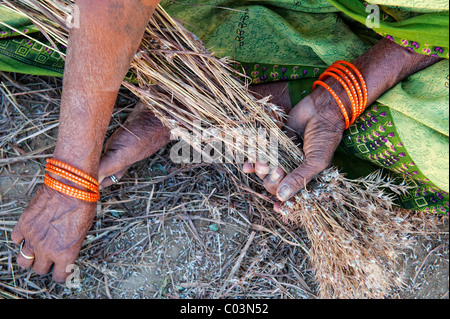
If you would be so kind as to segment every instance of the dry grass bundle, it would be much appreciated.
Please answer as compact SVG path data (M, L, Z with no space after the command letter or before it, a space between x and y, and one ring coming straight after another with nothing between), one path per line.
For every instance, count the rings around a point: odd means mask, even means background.
M321 175L311 192L303 191L291 202L286 205L285 218L305 228L311 241L310 259L314 266L316 279L322 298L383 298L391 286L402 287L403 281L395 266L400 253L412 243L406 235L410 232L413 226L404 213L392 207L392 200L385 192L386 188L397 192L399 187L392 187L391 183L382 179L380 171L362 180L352 181L338 177L336 170L330 170ZM313 203L311 197L318 201ZM363 189L360 184L366 185ZM292 215L291 211L298 212Z
M232 62L226 59L219 59L207 51L199 40L167 15L159 6L147 29L139 51L132 63L131 68L139 83L139 87L129 83L123 84L146 103L174 133L192 143L184 131L216 129L219 133L215 136L236 153L248 157L255 157L251 150L256 149L257 139L246 137L247 148L240 147L225 137L235 133L234 140L240 139L240 128L253 133L248 136L258 136L258 127L277 134L279 145L279 153L264 152L264 157L288 171L302 163L302 155L294 143L281 130L270 114L282 112L267 99L257 101L248 90L248 81L231 67ZM349 181L334 168L322 173L304 190L299 193L293 201L286 203L283 216L285 220L306 229L312 245L309 255L315 272L321 298L384 298L392 287L401 287L402 281L396 269L396 258L410 243L406 235L412 227L405 216L400 215L392 205L392 198L385 193L385 188L400 193L404 188L395 187L393 183L376 175L357 181ZM6 1L12 8L29 16L48 38L66 45L67 29L64 25L72 1L52 0L48 1L32 0L20 0L13 3ZM238 80L238 75L245 80Z

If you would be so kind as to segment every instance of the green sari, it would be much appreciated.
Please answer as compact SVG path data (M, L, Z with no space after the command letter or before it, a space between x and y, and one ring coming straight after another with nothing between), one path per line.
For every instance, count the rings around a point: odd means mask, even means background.
M181 21L204 42L208 48L219 56L227 56L235 60L255 84L273 81L288 81L293 106L312 91L312 83L333 62L341 59L351 61L366 51L381 38L385 37L415 52L442 57L442 61L410 77L384 94L345 132L343 140L335 156L334 162L350 177L359 177L381 168L407 179L415 188L408 194L398 198L398 204L408 209L420 210L443 214L449 214L449 152L448 148L449 124L448 86L449 78L448 2L425 0L421 1L403 0L372 0L365 2L357 0L265 0L182 0L176 1L164 0L160 3L173 17ZM37 44L22 36L16 37L7 28L0 31L0 70L45 75L63 75L63 61L58 54L47 52ZM39 37L38 31L28 22L22 19L14 28L28 34ZM369 15L374 9L379 11L379 20ZM368 19L377 24L372 30L366 26ZM0 9L0 19L5 17L4 10Z

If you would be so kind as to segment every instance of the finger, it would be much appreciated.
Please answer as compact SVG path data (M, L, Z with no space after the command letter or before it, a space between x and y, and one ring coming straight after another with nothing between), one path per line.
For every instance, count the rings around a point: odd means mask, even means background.
M316 115L317 111L313 99L309 95L304 98L289 112L289 116L286 123L285 128L288 128L287 133L289 135L300 134L302 137L305 130L308 122Z
M255 165L255 172L258 177L262 180L264 180L269 173L270 171L270 167L268 164L260 162L257 162Z
M279 168L275 168L270 174L268 174L264 180L264 186L268 192L274 195L276 194L278 188L280 183L282 182L282 180L286 175L283 169Z
M343 128L335 125L322 116L318 116L309 122L305 128L305 132L303 142L303 151L305 155L305 163L288 175L280 184L277 193L277 197L283 202L288 200L304 187L318 174L327 168L330 164L334 153L342 138Z
M314 162L314 164L310 164L307 160L306 162L287 176L280 184L277 190L277 196L280 201L284 202L288 200L293 197L296 193L306 186L314 177L325 169L329 166L323 162Z
M20 244L23 242L24 238L24 237L21 230L20 221L15 227L12 232L11 235L11 239L14 243L19 245Z
M67 278L71 273L72 272L70 272L72 268L67 266L75 265L74 264L76 259L71 260L61 261L56 262L53 269L53 273L52 277L54 281L61 283L65 282Z
M108 177L101 177L103 178L99 179L100 185L100 189L102 189L110 186L114 184L113 180L112 180L109 175ZM119 181L128 170L131 166L128 166L126 167L120 171L117 172L113 174Z
M249 174L254 173L255 171L254 165L247 161L247 162L244 163L243 168L244 173Z
M280 214L282 214L282 203L280 202L276 202L274 205L274 211Z
M20 267L24 269L28 269L29 268L33 265L34 261L34 257L35 257L33 249L30 246L26 240L25 240L23 245L21 248L17 257L17 262Z
M35 260L33 264L33 269L37 275L45 275L49 273L53 262L48 258L44 255L40 254L36 254Z

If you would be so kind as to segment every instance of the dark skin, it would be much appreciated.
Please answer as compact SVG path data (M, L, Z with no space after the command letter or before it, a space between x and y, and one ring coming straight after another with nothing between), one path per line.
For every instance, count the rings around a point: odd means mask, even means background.
M81 18L79 29L71 29L69 39L61 105L60 125L58 139L54 154L54 158L74 166L95 178L99 178L99 164L102 151L103 142L120 86L141 40L147 24L159 0L79 0L74 3L79 6ZM59 282L64 282L67 276L66 267L75 262L86 234L92 224L95 215L96 205L61 194L44 185L38 191L21 216L19 222L12 232L12 240L19 245L24 239L23 254L36 257L31 260L19 254L16 261L23 269L32 267L37 274L47 274L54 264L53 279Z
M145 27L159 0L80 0L75 2L80 7L81 18L80 29L72 29L70 34L61 107L60 129L54 158L70 164L99 179L103 188L112 183L108 177L115 174L119 179L132 164L153 154L170 141L170 133L145 106L139 103L123 127L110 138L102 156L102 145L118 91L143 34ZM36 273L42 275L47 274L53 265L53 280L63 283L68 274L65 267L75 263L87 232L94 221L96 205L81 201L59 193L44 185L38 191L23 213L12 234L12 240L19 245L24 239L23 254L36 257L30 260L18 254L17 263L24 268L33 268ZM345 125L342 113L336 103L327 91L320 87L289 111L289 119L285 126L292 134L296 134L303 138L303 150L306 156L306 162L288 175L279 168L271 172L266 164L244 164L244 171L257 174L263 181L267 190L279 200L274 209L279 210L281 203L289 199L310 182L313 177L330 165L332 157L342 137ZM422 69L437 62L439 59L413 53L387 40L382 40L353 63L363 74L367 82L370 104L386 91L400 81ZM290 103L289 96L284 83L255 87L260 95L274 95L276 103L289 109ZM325 80L342 99L351 118L352 115L349 100L340 84L334 79Z
M269 173L268 164L258 163L254 165L246 163L243 170L247 173L255 173L263 180L265 188L279 200L274 207L275 211L279 211L282 203L290 199L303 188L318 174L330 166L334 153L342 138L345 127L344 117L337 103L328 91L319 87L294 107L290 112L286 126L288 131L301 137L303 141L303 151L305 155L305 163L286 176L285 172L279 168ZM426 56L412 52L386 39L382 39L368 51L352 62L362 74L368 87L368 105L372 104L378 97L401 81L413 74L441 60L440 58ZM333 78L328 78L325 82L336 92L344 104L350 119L353 114L350 101L347 94L338 81Z

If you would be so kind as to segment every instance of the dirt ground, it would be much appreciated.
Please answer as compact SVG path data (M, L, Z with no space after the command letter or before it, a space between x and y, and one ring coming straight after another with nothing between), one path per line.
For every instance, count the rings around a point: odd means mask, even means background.
M251 190L262 191L249 177L242 176L243 183L230 179L225 167L201 164L186 166L174 164L169 160L169 146L149 158L134 165L119 184L104 190L98 206L96 219L88 234L76 264L80 271L80 283L71 288L52 282L51 275L39 276L32 271L19 269L15 263L18 247L10 241L10 234L22 211L42 182L45 159L51 155L56 141L60 96L62 85L61 79L0 73L0 298L34 298L38 299L59 298L71 299L86 298L271 298L304 299L317 298L317 290L312 269L308 259L308 239L302 229L282 223L263 196L259 196ZM448 299L449 280L448 217L429 216L428 223L439 225L437 229L430 226L409 235L417 241L412 250L399 257L399 265L405 278L405 287L392 292L388 297L394 299ZM121 91L108 131L108 136L124 121L136 100L127 91Z

